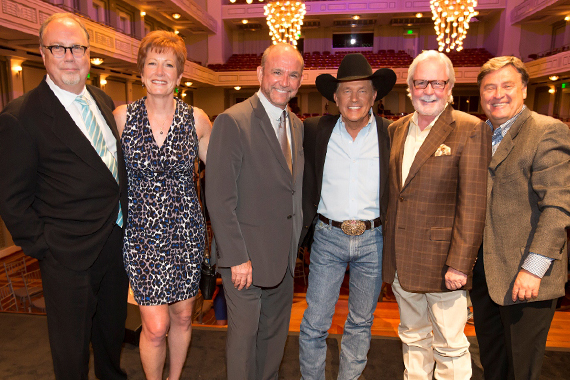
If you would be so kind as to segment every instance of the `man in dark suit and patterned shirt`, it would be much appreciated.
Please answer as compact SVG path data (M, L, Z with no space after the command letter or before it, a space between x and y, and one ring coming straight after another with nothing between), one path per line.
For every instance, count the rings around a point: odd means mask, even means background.
M404 379L433 379L435 363L435 379L468 380L472 375L469 343L464 333L467 316L467 291L471 286L471 272L481 242L484 224L486 199L486 172L491 153L489 128L478 118L453 109L451 105L455 76L451 61L442 53L435 51L425 51L415 58L408 71L408 91L416 112L397 121L388 128L391 141L388 214L385 229L385 241L383 263L383 277L385 282L391 283L400 311L399 335L402 341L405 370Z
M534 380L539 378L549 329L554 315L557 298L565 294L568 261L566 245L566 229L570 224L570 131L566 125L555 119L532 112L524 104L529 76L520 58L506 56L493 58L483 65L478 77L482 108L488 118L487 124L493 129L492 146L493 155L488 171L486 222L482 247L474 271L471 295L474 311L474 321L486 380L522 379Z
M90 67L89 35L81 20L72 14L61 13L50 16L40 28L40 51L48 74L38 87L10 103L0 115L0 213L15 241L26 254L39 259L46 305L49 337L56 379L87 379L90 341L93 348L95 374L99 379L127 379L120 367L120 355L126 316L128 280L122 262L123 219L126 220L126 175L116 126L112 113L114 106L112 99L99 89L85 84Z
M327 100L336 102L341 115L329 115L305 121L305 171L303 189L303 202L304 236L314 224L314 240L311 248L309 282L306 299L308 305L302 320L299 339L301 375L304 380L325 379L326 339L343 279L348 265L350 273L348 316L342 338L338 379L358 379L366 364L374 312L381 288L382 226L386 214L389 143L387 132L388 120L375 116L372 108L374 101L382 98L390 92L396 81L396 74L390 68L373 71L363 54L347 54L339 66L336 78L328 74L319 75L316 80L317 89Z
M303 127L301 122L287 107L288 102L296 93L301 84L303 69L302 56L292 45L278 44L266 49L257 72L261 88L255 95L227 110L216 118L209 144L206 180L206 199L218 248L218 264L224 286L228 312L228 329L226 349L228 379L258 380L277 379L288 331L293 295L293 275L301 229L301 191L303 171Z

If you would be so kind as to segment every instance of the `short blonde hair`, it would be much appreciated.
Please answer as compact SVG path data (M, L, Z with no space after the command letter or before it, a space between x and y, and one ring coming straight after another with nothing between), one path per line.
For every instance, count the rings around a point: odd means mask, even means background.
M524 86L527 86L529 79L529 75L523 62L519 58L512 56L502 56L493 58L488 61L482 66L477 78L477 82L479 89L481 86L481 84L484 77L492 72L499 70L508 65L512 66L520 73L522 82Z
M184 72L184 65L186 60L187 52L186 46L183 39L174 33L166 31L160 30L158 31L153 31L147 34L142 40L138 51L137 64L139 71L142 74L145 62L148 52L152 50L158 53L162 53L168 51L173 51L176 57L176 65L178 77Z

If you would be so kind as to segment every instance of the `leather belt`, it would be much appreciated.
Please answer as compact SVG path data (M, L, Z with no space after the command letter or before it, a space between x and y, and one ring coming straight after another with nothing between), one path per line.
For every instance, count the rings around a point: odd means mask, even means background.
M381 226L381 221L380 217L373 220L346 220L342 222L331 220L320 214L318 214L319 220L334 227L341 228L344 233L351 236L355 236L363 234L367 230Z

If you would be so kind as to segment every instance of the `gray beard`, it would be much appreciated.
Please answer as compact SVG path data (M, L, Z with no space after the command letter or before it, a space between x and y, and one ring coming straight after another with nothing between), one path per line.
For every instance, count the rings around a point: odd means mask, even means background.
M65 85L72 86L79 84L81 80L81 78L79 74L66 74L62 76L62 81Z

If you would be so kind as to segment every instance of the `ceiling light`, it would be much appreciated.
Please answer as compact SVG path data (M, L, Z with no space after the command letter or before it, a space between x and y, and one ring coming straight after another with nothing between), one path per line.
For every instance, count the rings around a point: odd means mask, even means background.
M253 0L247 0L245 1L249 4L252 4Z
M146 13L145 11L141 11L140 13L141 17L143 17L147 14Z
M242 24L247 24L248 22L248 20L247 19L243 19L242 22Z
M570 15L569 15L565 17L564 20L566 21L570 21Z
M421 13L417 13L415 16L418 18L422 18L423 16L423 14Z
M188 81L184 83L186 84L185 85L188 87L192 86L193 82L189 81Z
M438 48L440 52L444 51L449 53L452 50L461 51L463 48L463 41L466 37L469 26L469 22L476 13L474 9L477 5L477 0L457 0L453 1L445 0L430 0L430 7L433 15L434 27L437 36Z
M174 13L173 15L172 13L172 17L177 20L178 19L182 18L180 17L182 16L178 13Z
M91 64L95 65L96 66L100 65L105 62L104 61L102 58L95 57L90 59Z
M305 4L301 1L287 1L283 3L279 1L271 1L264 6L264 12L269 28L269 34L274 45L280 42L287 43L293 45L296 49L297 41L301 35L301 28L306 11Z
M235 0L230 0L231 3L235 3L237 1Z
M360 18L360 16L359 15L356 15L352 16L352 19L355 20L359 20Z
M233 88L237 91L239 91L241 88L241 86L236 86Z
M174 32L177 36L180 32L178 30L175 30Z
M551 75L550 77L549 75L549 79L552 81L555 81L559 79L559 76L555 75Z

